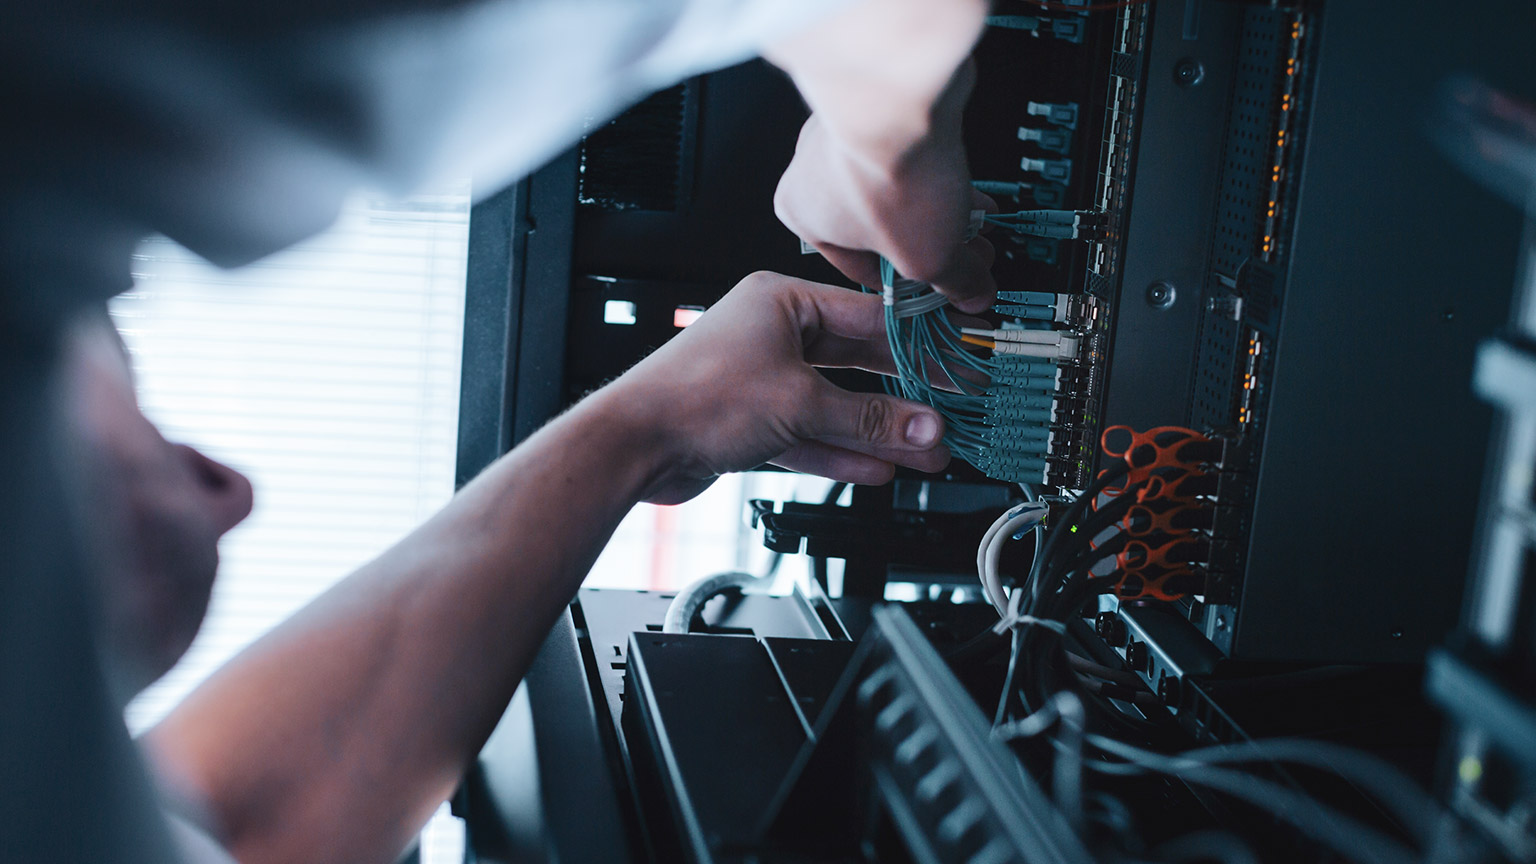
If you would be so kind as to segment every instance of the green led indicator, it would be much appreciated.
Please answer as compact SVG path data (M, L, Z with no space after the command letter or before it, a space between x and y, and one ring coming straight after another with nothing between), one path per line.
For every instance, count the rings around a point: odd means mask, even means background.
M1460 761L1457 772L1460 780L1467 785L1475 784L1482 777L1483 767L1481 762L1476 756L1467 755Z
M1069 529L1070 533L1077 533L1079 527L1073 524Z

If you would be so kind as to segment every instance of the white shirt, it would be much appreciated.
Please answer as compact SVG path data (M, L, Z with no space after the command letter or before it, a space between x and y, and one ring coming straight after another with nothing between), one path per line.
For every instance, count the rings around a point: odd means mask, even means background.
M344 197L360 188L401 195L433 179L472 176L478 197L492 194L573 143L585 128L664 85L754 56L763 45L843 5L847 0L278 0L231 2L50 0L13 13L0 31L0 80L20 86L0 94L0 111L23 119L0 127L0 216L0 268L26 267L15 283L89 284L98 297L126 289L129 250L140 236L159 231L220 265L244 264L320 231L332 222Z

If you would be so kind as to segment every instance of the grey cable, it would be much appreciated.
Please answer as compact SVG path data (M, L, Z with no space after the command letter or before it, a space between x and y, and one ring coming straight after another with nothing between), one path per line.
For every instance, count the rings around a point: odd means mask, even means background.
M1363 752L1322 741L1292 738L1274 738L1234 744L1212 746L1184 752L1179 757L1210 763L1223 763L1256 761L1285 762L1305 765L1333 774L1358 785L1375 797L1420 843L1429 843L1439 814L1433 799L1408 776L1391 764Z
M1037 559L1041 555L1044 538L1044 530L1043 525L1034 527L1034 555ZM1027 501L1032 503L1041 500L1032 483L1022 482L1018 484Z
M686 587L675 596L665 613L662 632L676 634L687 633L693 618L708 600L732 588L739 588L759 580L756 575L739 571L730 571L705 578Z
M1074 831L1081 831L1084 819L1082 779L1085 710L1079 698L1068 690L1056 693L1040 710L1021 720L993 727L993 735L1002 740L1033 737L1056 725L1059 731L1056 742L1058 749L1052 772L1053 792L1057 805Z
M1167 756L1138 748L1100 735L1089 735L1085 738L1091 746L1127 761L1123 763L1088 760L1087 767L1100 773L1124 775L1150 771L1169 775L1189 783L1220 791L1260 808L1293 825L1351 860L1373 864L1414 864L1418 859L1409 849L1378 831L1342 814L1324 807L1311 798L1280 785L1239 771L1218 768L1206 763L1178 756Z

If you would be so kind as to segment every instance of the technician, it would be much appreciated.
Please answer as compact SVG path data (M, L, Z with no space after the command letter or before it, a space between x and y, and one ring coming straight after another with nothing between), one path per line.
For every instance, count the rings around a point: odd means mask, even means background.
M9 218L0 222L0 322L45 346L60 331L65 458L83 533L105 684L117 707L168 669L196 635L217 563L216 540L250 511L252 490L240 474L162 437L137 409L124 353L95 302L125 287L134 238L157 229L221 264L248 261L325 227L348 191L363 185L396 190L452 172L509 181L568 144L588 121L678 78L762 52L792 77L813 110L774 202L781 219L854 280L873 283L878 253L972 312L989 303L991 248L984 239L959 242L972 205L958 124L973 73L964 62L985 18L982 0L866 0L838 5L784 0L515 0L309 4L276 0L236 9L186 1L113 5L67 0L26 17L0 37L9 101L32 122L1 132L0 202ZM668 345L492 465L431 520L235 658L142 739L181 856L206 861L392 861L454 786L492 729L539 646L621 517L638 501L686 501L721 474L770 462L851 482L884 483L897 465L932 471L947 463L940 418L929 408L888 396L842 392L813 371L816 364L890 370L878 298L765 273L752 275ZM91 827L48 835L49 861L82 858L111 835L125 843L119 860L142 860L163 841L159 826L134 822L134 769L105 760L70 782L106 784L111 811L76 814ZM25 828L61 824L45 806L61 795L40 778L30 814L25 789L5 788L0 840L24 850ZM42 777L26 742L0 738L1 785ZM6 676L10 707L45 704L26 676Z

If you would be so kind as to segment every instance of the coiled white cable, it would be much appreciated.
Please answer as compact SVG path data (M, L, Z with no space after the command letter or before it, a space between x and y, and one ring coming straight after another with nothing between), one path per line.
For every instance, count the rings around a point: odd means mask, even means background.
M999 567L1003 544L1012 536L1031 529L1043 520L1050 508L1047 503L1039 501L1029 501L1011 508L996 520L983 536L977 552L977 569L984 596L994 606L1001 618L1008 618L1010 609L1008 593L1002 584Z
M729 589L742 587L758 580L756 575L739 571L731 571L708 577L686 587L675 596L665 613L662 632L676 634L687 633L693 618L707 601Z

